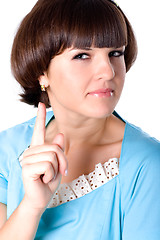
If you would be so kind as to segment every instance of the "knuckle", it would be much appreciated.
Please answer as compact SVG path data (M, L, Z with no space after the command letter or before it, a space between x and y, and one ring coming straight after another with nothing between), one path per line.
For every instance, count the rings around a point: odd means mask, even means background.
M47 175L47 178L52 179L54 177L55 173L55 171L51 163L48 162L46 165L46 170L45 171Z
M45 164L46 171L48 171L52 170L52 166L50 162L47 161Z
M48 153L49 161L52 162L55 160L55 154L56 156L55 152L52 151Z
M53 150L56 152L58 152L60 148L58 148L60 147L56 144L53 145Z
M54 169L55 174L58 170L58 161L56 155L56 153L52 152L51 153L51 157L49 163L50 161L50 167L51 165L52 169Z
M52 171L49 172L48 176L50 180L53 179L55 174L53 168Z

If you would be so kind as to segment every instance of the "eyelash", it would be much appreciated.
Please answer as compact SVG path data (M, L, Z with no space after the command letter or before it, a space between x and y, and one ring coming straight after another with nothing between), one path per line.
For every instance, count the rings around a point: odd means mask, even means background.
M89 55L86 53L79 53L81 54L77 54L73 59L84 60L89 58ZM88 58L83 58L82 56L86 56Z
M113 51L109 53L109 57L119 57L123 56L125 52L123 51ZM118 54L118 55L115 54L119 53Z
M85 60L89 58L89 54L85 53L79 53L81 54L77 54L77 55L72 58L74 59L81 60ZM116 57L116 58L120 57L124 55L124 51L113 51L109 53L109 57ZM83 56L86 56L84 59Z

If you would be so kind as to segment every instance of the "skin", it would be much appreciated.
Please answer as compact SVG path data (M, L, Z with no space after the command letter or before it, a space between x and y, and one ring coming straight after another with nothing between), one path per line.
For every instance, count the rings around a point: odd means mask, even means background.
M67 49L61 54L52 59L48 71L44 75L40 77L40 84L44 84L47 88L48 93L52 108L56 118L48 127L46 137L46 141L50 142L56 134L60 132L64 134L65 138L65 154L69 162L69 171L70 175L66 179L62 178L62 182L68 182L79 176L85 172L86 174L93 170L97 160L103 163L104 161L104 156L109 158L113 156L120 157L121 144L124 132L124 123L114 118L112 113L121 95L124 84L126 70L123 53L126 48L123 46L117 49L111 48L96 48L92 47L88 49L79 49L71 48ZM103 88L112 88L114 92L112 97L108 98L88 95L88 93ZM94 151L96 158L90 157ZM101 148L103 144L105 150ZM84 162L80 160L84 158Z
M117 51L124 51L124 47L118 49L106 48L91 48L88 50L83 50L71 48L65 50L63 54L59 55L52 59L48 71L42 79L40 77L40 83L44 81L44 83L48 88L48 93L51 104L59 123L59 118L62 117L66 121L66 115L67 113L67 118L71 116L70 121L73 117L80 122L84 124L84 120L88 119L92 119L96 122L97 119L103 119L110 116L120 97L123 87L126 70L123 56L119 56ZM91 97L86 93L103 88L112 88L115 90L113 98L101 98ZM75 124L74 118L70 125ZM115 56L110 55L115 53Z
M67 49L61 54L52 59L48 71L44 75L39 77L39 82L47 87L49 97L56 119L50 123L46 130L45 126L46 110L44 104L40 103L38 109L37 118L32 138L31 147L24 152L22 163L22 171L25 194L21 203L8 220L6 222L6 206L0 203L0 212L3 213L0 222L0 238L10 240L29 239L34 239L40 218L47 206L54 193L57 189L60 183L72 181L82 173L88 173L94 168L96 161L103 162L112 157L119 157L124 133L125 124L121 121L112 115L112 113L120 97L123 88L126 70L125 67L124 56L119 52L124 52L124 46L118 49L108 48L92 48L88 49L77 49L71 48ZM112 88L114 91L112 96L106 98L87 94L101 88Z

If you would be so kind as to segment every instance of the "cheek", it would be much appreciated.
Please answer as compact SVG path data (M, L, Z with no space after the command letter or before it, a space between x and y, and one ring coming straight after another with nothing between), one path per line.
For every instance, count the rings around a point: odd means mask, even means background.
M82 66L78 66L73 64L70 67L70 65L65 68L61 69L57 75L56 77L60 83L64 88L65 89L69 89L67 90L72 91L73 89L79 91L84 89L87 84L90 75L88 74L91 72L87 70L89 69Z
M50 79L49 77L50 87L50 96L53 98L63 99L64 98L68 101L75 96L78 96L79 92L84 90L83 83L83 79L81 72L76 69L72 69L65 67L67 68L61 68L61 69L54 72L54 73L52 72Z
M121 68L121 70L119 74L119 76L120 82L119 80L120 85L124 85L125 78L126 74L126 69L125 68Z
M121 94L122 91L124 86L125 79L126 73L126 69L125 64L121 64L123 63L119 64L116 70L115 74L116 78L115 76L115 82L117 90L118 95Z
M124 83L125 78L126 74L126 67L124 59L121 60L121 62L120 60L116 66L116 74L120 81L118 82L123 83Z

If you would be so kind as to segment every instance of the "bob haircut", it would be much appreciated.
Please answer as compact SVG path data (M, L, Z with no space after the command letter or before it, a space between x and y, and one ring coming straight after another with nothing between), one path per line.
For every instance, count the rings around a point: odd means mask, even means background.
M23 90L23 94L21 94L21 101L25 102L31 105L37 106L40 101L45 103L46 107L50 106L48 96L46 92L41 92L41 90L38 79L42 75L47 71L51 60L57 55L62 53L65 49L70 47L83 48L94 46L99 48L108 47L106 48L112 47L117 48L125 45L126 49L124 55L126 67L126 71L128 71L136 59L137 53L137 46L135 37L131 26L127 18L119 7L112 0L38 0L38 1L31 11L23 20L20 25L14 40L11 55L11 66L13 75L20 84Z

